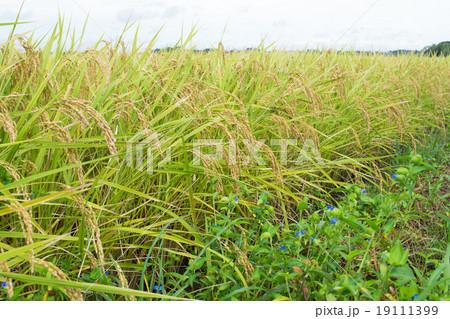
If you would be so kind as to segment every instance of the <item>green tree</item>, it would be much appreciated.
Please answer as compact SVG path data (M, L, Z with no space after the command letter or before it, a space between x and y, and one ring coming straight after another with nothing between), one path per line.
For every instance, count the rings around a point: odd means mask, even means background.
M438 44L433 45L430 47L424 49L424 54L429 55L443 56L447 56L450 55L450 41L446 41Z

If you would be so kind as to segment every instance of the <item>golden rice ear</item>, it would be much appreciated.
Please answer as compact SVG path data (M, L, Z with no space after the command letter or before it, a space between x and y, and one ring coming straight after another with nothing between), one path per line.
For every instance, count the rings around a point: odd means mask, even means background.
M12 78L13 87L22 80L30 82L33 87L37 86L37 81L43 60L43 55L41 50L35 48L29 44L25 37L19 36L17 39L22 47L25 51L25 53L20 60L15 63L14 68L15 72Z
M56 266L52 263L45 261L41 259L32 257L31 260L32 258L33 263L40 266L45 268L57 279L67 281L67 278L63 271ZM82 301L83 297L80 289L70 288L64 288L64 291L68 298L72 301Z
M363 100L362 98L358 97L355 98L356 102L356 108L358 108L361 112L367 125L367 129L366 133L369 134L371 130L371 120L369 112L370 105Z
M10 204L5 205L13 211L16 212L19 217L20 223L25 239L26 245L30 245L34 243L33 238L33 227L31 215L31 211L24 208L17 200L13 198L9 198ZM31 273L35 272L34 271L34 251L32 248L29 252L30 258Z
M280 136L284 136L287 138L291 137L290 136L290 131L291 131L287 122L286 119L278 115L272 115L270 118L270 120L274 122L279 128Z
M379 183L380 193L384 192L383 191L383 187L384 181L383 176L381 172L376 164L377 163L372 162L371 165L373 167L374 171L376 174L376 181L377 179Z
M12 197L7 198L11 202L5 205L13 211L17 213L24 236L27 245L33 244L33 227L30 209L25 209L16 198ZM14 181L20 181L21 177L15 168L11 165L3 161L0 161L0 166L4 168L12 177ZM26 189L26 185L22 184L17 188L18 193L22 195L25 201L29 201L30 199ZM31 248L30 252L30 257L34 257L34 252ZM33 264L31 259L31 270L33 273L34 269Z
M237 258L237 264L242 265L244 268L245 273L247 281L248 280L250 280L253 273L254 269L253 265L250 262L247 255L246 246L246 242L244 248L244 253L243 251L239 249L239 247L232 242L231 241L235 254L236 252ZM245 237L243 237L244 239L245 241Z
M98 111L89 106L85 106L85 109L87 113L91 116L100 128L106 141L108 149L109 149L111 155L117 155L117 151L115 143L116 140L112 131L108 123ZM117 158L114 159L117 161Z
M19 165L18 169L21 170L25 171L28 175L29 174L34 171L34 172L39 173L39 170L36 165L32 162L28 160L24 159L23 158L20 162L23 164Z
M222 179L219 175L217 169L220 165L216 159L206 158L206 156L199 150L194 150L193 152L194 156L199 157L203 166L205 176L211 176L211 178L216 178L217 176L217 182L214 186L215 191L222 192L223 192L223 188ZM213 171L211 175L209 171Z
M264 149L264 153L268 155L270 159L272 169L280 185L283 185L283 177L281 167L278 162L273 152L267 144L263 144L262 147Z
M18 172L16 168L15 168L10 164L6 162L0 160L0 166L2 167L10 174L14 181L18 181L22 178ZM23 185L23 184L19 186L17 190L23 197L25 201L29 200L29 197L26 189L26 185Z
M61 127L58 123L52 122L41 122L40 125L56 131L55 137L59 142L64 143L73 143L72 139L69 132L64 128ZM77 149L73 148L64 148L64 152L66 153L69 158L69 161L73 164L82 164L79 158ZM77 174L79 180L81 185L85 184L83 171L81 166L77 166L76 170Z
M400 135L400 141L403 142L403 131L405 124L405 122L403 118L404 116L404 111L398 107L396 106L391 106L386 109L386 115L389 122L390 122L393 117Z
M417 153L417 148L416 139L413 134L409 133L407 133L410 138L410 142L412 143L413 147L415 153Z
M98 259L100 266L103 270L105 266L105 262L103 246L101 239L100 229L98 224L97 219L92 207L89 205L85 204L85 200L79 195L75 194L76 195L72 195L72 198L79 208L85 220L87 228L92 236L92 240L95 252L97 253ZM88 254L88 258L93 257L92 253ZM97 266L97 261L93 263ZM91 262L94 260L92 258Z
M110 83L111 75L111 56L107 57L102 51L94 50L85 50L82 56L84 58L87 65L87 73L88 81L92 83L98 87L105 78L105 82L106 80L104 91L103 89L103 94L105 93L107 88ZM101 76L98 76L99 70Z
M358 135L356 131L353 127L350 127L350 129L352 133L355 138L356 143L358 150L358 151L361 155L363 149Z
M15 141L17 137L17 132L15 122L10 118L8 114L4 113L0 113L0 124L8 135L11 142L15 142Z
M85 248L83 250L86 254L86 258L87 256L91 264L91 269L94 269L99 267L97 261L95 257L90 251Z
M82 129L88 128L92 128L86 117L84 116L83 111L83 102L78 99L72 98L66 98L57 102L57 106L59 106L60 111L72 118L74 118L78 119L81 123Z
M134 111L136 114L143 130L147 137L152 137L155 142L158 152L163 158L164 154L161 148L161 143L157 133L153 128L151 128L150 120L144 114L135 104L129 101L124 102L121 101L114 105L122 111L126 109L130 109ZM127 113L129 118L131 119L131 117L129 113ZM117 113L121 115L121 112Z
M119 262L114 262L115 267L118 275L121 287L125 288L129 288L128 283L128 282L122 269L118 263ZM126 299L130 301L135 301L135 298L132 296L126 296Z
M108 123L98 111L91 107L89 102L81 99L71 98L61 101L59 104L76 113L78 119L87 127L92 128L87 119L83 113L86 112L95 122L102 132L104 137L107 144L108 149L112 155L117 155L117 150L116 148L114 135L112 130Z
M225 133L228 139L228 148L223 150L223 158L225 162L227 167L230 171L231 175L233 179L238 180L241 172L241 168L242 156L241 152L236 142L237 140L229 129L227 125L225 125L220 122L215 122L215 125L224 133ZM238 183L234 182L234 188L235 192L239 192L240 187L239 187Z
M9 298L13 298L14 292L14 287L11 278L5 278L6 288L7 293ZM10 273L10 270L5 260L1 261L0 262L0 271L3 271L7 273ZM0 247L0 254L4 253L4 251L2 247Z
M9 114L7 105L5 103L1 98L0 100L0 126L2 126L4 130L8 135L11 142L15 142L15 141L17 137L17 130L15 121L12 120Z

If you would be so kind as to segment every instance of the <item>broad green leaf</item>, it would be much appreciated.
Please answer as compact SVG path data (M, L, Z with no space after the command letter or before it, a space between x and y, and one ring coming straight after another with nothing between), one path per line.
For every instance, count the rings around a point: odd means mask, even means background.
M57 278L48 278L29 275L20 274L5 272L0 272L0 276L6 277L31 284L36 284L40 285L67 288L81 289L83 290L107 293L128 296L134 296L139 297L160 299L179 300L189 300L187 299L181 298L160 294L152 293L141 291L125 288L104 285L92 283L77 282L73 281L56 279Z

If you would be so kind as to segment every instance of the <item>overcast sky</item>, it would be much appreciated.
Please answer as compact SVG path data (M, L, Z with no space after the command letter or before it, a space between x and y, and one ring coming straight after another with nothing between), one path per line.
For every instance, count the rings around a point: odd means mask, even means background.
M226 49L239 49L257 46L263 37L266 45L275 42L276 47L290 49L315 48L343 48L365 50L421 49L425 46L443 41L450 40L450 0L294 0L185 0L157 1L135 0L26 0L22 12L20 21L33 21L17 29L16 34L33 30L37 36L45 35L58 20L58 13L64 14L67 20L72 20L72 25L80 32L88 13L89 17L84 43L89 46L104 33L106 40L116 39L129 19L140 23L139 42L149 42L158 30L163 27L158 39L157 47L175 44L179 40L183 29L185 34L196 24L198 32L191 44L199 48L216 46L221 39ZM0 23L14 21L23 0L0 0ZM0 40L4 41L10 31L10 27L0 26ZM134 34L132 30L127 33L127 40L133 39Z

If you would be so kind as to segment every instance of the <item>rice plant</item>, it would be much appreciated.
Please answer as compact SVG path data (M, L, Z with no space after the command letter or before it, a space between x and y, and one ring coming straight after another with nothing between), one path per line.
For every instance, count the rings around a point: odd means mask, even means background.
M258 266L249 261L251 252L231 239L230 229L241 234L240 241L253 231L257 220L255 209L267 206L258 200L270 193L270 207L264 211L273 236L298 222L297 204L306 198L320 205L335 199L336 190L354 184L384 193L391 182L390 164L399 144L415 149L432 130L445 138L449 110L450 58L433 56L364 54L352 52L290 52L266 49L262 44L257 50L226 52L222 47L201 53L188 45L196 32L172 49L155 51L153 47L156 38L146 47L133 43L99 41L87 50L80 49L81 41L60 21L46 38L37 39L32 35L13 35L0 46L0 191L0 278L4 289L0 293L2 299L74 300L231 299L256 299L256 295L270 298L274 295L252 294ZM227 280L216 283L225 291L236 281L243 289L238 293L200 295L203 288L216 285L202 280L203 276L211 276L223 264L230 268ZM198 141L221 141L222 152L220 157L207 156L217 149L211 144L195 148ZM283 149L282 145L268 141L294 141ZM303 218L314 213L312 208L304 210ZM299 297L309 295L302 287Z

